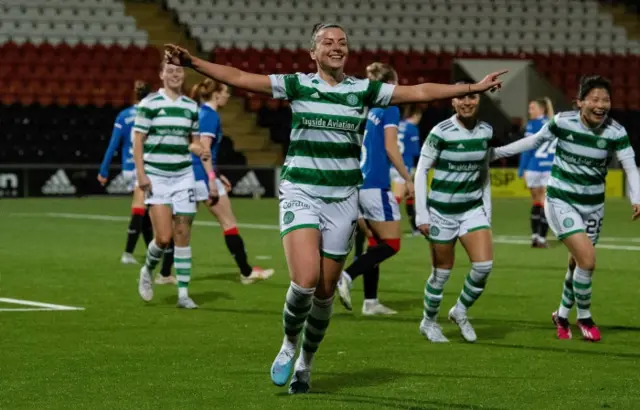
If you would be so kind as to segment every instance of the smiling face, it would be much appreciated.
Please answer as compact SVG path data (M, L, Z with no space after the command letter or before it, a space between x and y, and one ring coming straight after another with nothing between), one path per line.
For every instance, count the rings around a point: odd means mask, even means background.
M184 68L170 64L164 64L161 72L160 73L160 77L163 82L164 88L180 91L185 79Z
M318 64L319 68L325 71L341 71L345 66L349 51L345 32L341 28L335 27L330 27L319 30L315 35L314 45L310 52L311 58Z
M593 128L597 127L605 121L611 108L611 98L609 92L604 88L593 88L585 95L584 99L578 101L577 103L580 110L583 121L589 126Z
M480 98L479 94L470 94L460 98L456 98L452 99L452 105L458 117L465 119L472 119L476 117L478 110L479 106Z

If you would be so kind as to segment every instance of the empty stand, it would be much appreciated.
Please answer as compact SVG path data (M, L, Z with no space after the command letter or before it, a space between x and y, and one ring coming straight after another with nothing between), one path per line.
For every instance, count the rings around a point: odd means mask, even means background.
M134 45L141 47L147 46L147 33L136 29L135 20L130 16L125 16L123 3L112 0L30 0L28 1L4 0L0 5L0 43L11 41L20 44L26 43L39 44L46 42L54 45L65 43L70 45L83 44L91 45L98 44L108 45L117 44L123 47Z
M101 106L107 104L120 107L131 103L133 82L138 79L148 81L157 87L160 83L158 76L160 53L156 48L150 47L141 48L134 46L124 48L117 45L105 46L100 45L90 46L84 45L70 46L65 44L54 46L46 43L39 46L30 44L20 45L5 43L0 46L0 51L8 63L0 66L0 82L9 85L0 91L0 97L5 104L21 103L26 104L37 102L42 105L57 104L61 105L74 104L84 105L89 104Z
M307 48L310 28L318 21L336 22L348 29L351 49L453 52L460 50L480 52L539 52L543 53L575 51L593 54L640 54L640 43L628 40L624 28L614 26L611 15L598 13L598 3L592 0L580 1L543 0L539 1L446 0L358 2L331 0L167 0L167 6L176 12L178 18L201 43L204 50L209 51L217 47L290 49Z

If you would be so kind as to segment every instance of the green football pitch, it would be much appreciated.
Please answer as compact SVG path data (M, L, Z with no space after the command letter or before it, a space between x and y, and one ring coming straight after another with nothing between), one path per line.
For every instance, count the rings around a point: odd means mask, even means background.
M247 286L239 284L239 274L213 218L201 210L193 232L194 273L190 292L201 309L190 311L175 309L176 291L170 286L156 286L154 300L146 305L137 295L138 268L119 263L127 228L129 202L126 198L0 200L0 409L532 409L640 408L640 291L640 223L631 224L629 204L621 199L608 201L594 284L593 311L604 338L596 345L581 341L576 327L571 341L558 341L549 316L559 303L567 252L555 241L548 250L532 249L528 246L529 200L501 199L494 201L495 256L493 272L484 295L469 313L479 338L476 344L463 343L455 326L444 321L444 315L456 299L470 265L463 252L458 252L456 267L446 290L440 319L451 344L432 345L419 334L424 284L429 272L430 260L425 239L405 237L400 253L382 266L380 299L400 313L392 317L362 317L359 310L362 299L360 279L354 289L354 314L336 303L333 320L315 361L311 394L292 397L269 381L269 368L282 340L282 308L289 279L277 228L277 200L233 200L250 259L257 265L276 268L276 275L269 281ZM142 261L145 244L140 240L135 255Z

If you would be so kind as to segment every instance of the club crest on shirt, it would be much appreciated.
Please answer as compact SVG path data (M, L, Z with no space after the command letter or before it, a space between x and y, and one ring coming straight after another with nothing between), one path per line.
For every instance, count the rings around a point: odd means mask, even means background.
M348 104L352 106L354 106L358 104L358 97L354 94L349 94L346 99Z
M596 144L598 148L603 149L607 146L607 142L603 139L599 139Z

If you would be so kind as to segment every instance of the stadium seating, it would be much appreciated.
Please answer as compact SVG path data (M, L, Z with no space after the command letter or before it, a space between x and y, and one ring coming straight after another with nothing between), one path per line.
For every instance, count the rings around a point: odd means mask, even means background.
M83 44L92 45L97 44L110 45L117 44L123 47L134 45L141 47L147 46L147 33L136 29L135 20L130 16L125 16L123 3L112 0L31 0L27 2L19 0L4 0L0 5L0 44L10 41L19 44L29 43L36 44L48 43L54 45L65 43L69 45Z
M361 74L366 64L374 60L390 61L399 72L403 83L414 83L426 79L430 81L449 81L452 58L526 58L534 61L539 71L545 75L571 99L575 97L578 73L599 73L612 77L614 85L627 88L614 99L617 109L638 109L638 90L637 69L640 63L640 42L627 39L625 28L615 26L611 15L599 13L597 0L541 0L533 2L517 0L384 0L375 3L328 0L313 1L283 0L245 0L241 8L236 0L167 0L166 4L216 62L232 65L264 73L314 70L307 51L310 28L318 21L336 22L344 25L349 35L351 53L347 72ZM259 96L250 96L248 108L255 110L265 104L278 105Z
M140 79L148 81L159 87L158 69L160 58L159 51L153 47L139 48L135 46L124 48L117 45L105 46L100 45L90 46L82 44L71 46L64 44L54 46L47 43L37 46L28 43L20 46L13 43L0 44L0 52L6 58L0 68L0 82L8 85L0 91L0 99L5 104L21 103L26 105L36 102L43 105L55 104L62 105L73 104L84 105L89 104L100 106L107 104L120 107L131 103L132 96L133 80Z
M216 47L290 49L307 48L310 27L319 20L341 23L349 30L351 49L451 52L459 50L497 53L522 51L543 53L573 51L595 54L627 53L640 54L640 43L627 40L625 29L614 26L610 15L598 14L597 1L566 1L546 0L531 2L520 0L439 0L411 1L383 0L375 3L328 0L313 1L283 0L246 0L241 8L236 0L167 0L167 6L176 11L178 18L202 44L204 50L208 51Z

